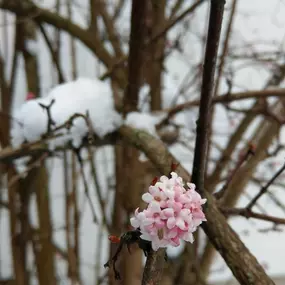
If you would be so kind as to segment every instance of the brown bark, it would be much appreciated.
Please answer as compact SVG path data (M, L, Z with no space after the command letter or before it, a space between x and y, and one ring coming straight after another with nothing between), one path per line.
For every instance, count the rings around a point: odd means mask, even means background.
M25 258L25 253L23 250L23 245L21 237L21 229L18 225L18 220L17 197L17 193L19 188L19 184L17 183L9 188L8 199L9 197L8 208L9 206L9 211L11 244L13 259L13 267L15 276L15 280L17 285L26 285L27 279L25 262L26 262ZM12 169L8 169L8 180L12 177L17 173Z
M23 190L23 194L18 191L21 183L17 182L8 189L8 199L9 197L8 207L10 214L10 225L11 245L15 278L17 284L29 284L29 278L27 270L27 251L26 247L28 238L28 198L24 194L27 191ZM4 75L4 62L1 57L0 67L1 97L1 107L5 114L9 114L12 100L12 92L14 81L11 77L9 86ZM0 144L4 147L9 145L10 116L6 116L1 122L0 131ZM16 58L18 52L18 48L20 37L19 28L16 24L14 58ZM12 167L7 172L8 182L17 174ZM19 193L20 195L20 209L19 211L17 201ZM20 216L20 221L18 221L18 216Z
M145 62L147 62L147 66L144 67L146 76L148 74L148 81L150 86L151 106L151 110L155 111L161 109L161 94L163 69L164 55L165 43L166 33L157 40L150 43L149 50L149 56L150 60ZM151 32L152 37L160 32L163 26L164 28L166 21L165 16L166 0L158 1L151 1L152 9L151 8L152 27Z
M162 278L164 266L164 260L165 250L160 248L157 252L151 251L147 259L144 271L142 282L143 285L156 285L160 284Z
M143 190L142 185L142 179L144 172L139 161L139 151L130 146L126 145L123 139L123 147L117 147L117 161L118 165L116 177L121 176L117 182L116 204L121 201L120 205L116 205L116 212L121 216L115 218L119 220L120 224L116 225L122 233L126 228L126 224L129 216L139 204L141 194ZM146 31L145 23L147 14L147 1L140 1L132 0L131 24L131 28L129 46L128 69L128 83L123 101L124 103L123 110L125 115L129 112L137 110L138 96L142 81L142 69L144 57L143 46L145 41ZM139 285L140 281L142 266L142 252L139 250L130 255L126 250L123 253L121 264L121 270L123 274L122 278L125 285Z
M25 196L25 200L27 204L25 207L29 206L30 195L36 193L37 209L39 224L39 236L44 236L47 238L42 238L34 248L36 250L35 254L39 284L46 285L55 284L56 280L55 278L54 257L54 253L52 241L52 233L49 201L48 180L48 176L47 171L44 165L42 165L38 168L30 171L24 181L24 183L27 183L27 187L25 191L19 188L19 194ZM39 85L38 68L37 57L27 49L26 41L31 40L36 40L36 30L34 22L26 18L25 21L21 26L21 36L20 48L24 58L26 75L28 90L32 92L37 96L39 96L40 90Z

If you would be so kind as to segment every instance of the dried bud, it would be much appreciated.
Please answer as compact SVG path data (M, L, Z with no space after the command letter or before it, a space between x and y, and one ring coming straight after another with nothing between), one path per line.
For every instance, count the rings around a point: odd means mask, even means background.
M174 161L171 165L171 172L175 172L177 168L179 165L179 163L174 163Z
M109 235L108 239L113 243L119 243L120 242L120 238L114 235Z
M28 101L34 99L36 98L34 97L36 97L34 93L30 92L29 92L26 97L26 101Z
M151 183L152 186L154 186L158 180L158 177L154 177L154 178Z
M251 142L248 143L249 150L248 150L250 154L254 155L256 151L256 145Z

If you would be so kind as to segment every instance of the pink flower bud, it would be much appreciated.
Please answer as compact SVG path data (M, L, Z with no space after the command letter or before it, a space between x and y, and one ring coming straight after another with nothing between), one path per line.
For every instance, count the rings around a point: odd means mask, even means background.
M30 92L29 91L26 97L26 101L33 99L35 99L35 97L36 97L34 93Z

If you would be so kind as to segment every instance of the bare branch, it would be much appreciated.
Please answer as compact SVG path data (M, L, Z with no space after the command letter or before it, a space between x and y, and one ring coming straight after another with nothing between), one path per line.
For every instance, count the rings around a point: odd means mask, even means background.
M216 97L212 99L212 104L226 104L232 102L244 100L249 99L259 99L271 97L285 97L285 89L283 88L277 88L279 89L274 89L260 90L243 92L230 94L226 93ZM162 125L163 124L177 113L189 108L199 106L200 100L194 100L184 103L180 104L172 108L164 110L168 112L168 117L160 124Z
M266 193L269 187L285 169L285 162L283 165L275 174L267 183L264 187L261 188L259 192L252 200L247 206L246 208L250 210L255 204L260 197Z
M53 61L55 65L56 69L58 73L59 83L62 83L66 81L64 77L64 75L57 56L56 52L53 47L51 42L50 39L49 39L44 27L43 24L38 24L39 26L39 28L43 36L48 47Z
M196 140L194 157L192 178L197 187L202 192L204 188L204 181L208 143L208 132L210 116L210 108L213 94L214 80L215 69L222 23L225 0L212 0L211 3L210 17L209 22L206 49L204 63L203 79L202 83L200 104L199 111L199 115L197 123Z
M284 218L280 218L264 214L257 213L252 211L251 209L243 208L231 208L229 209L225 208L221 208L221 210L225 215L236 216L242 216L248 219L251 218L265 221L274 223L275 224L280 224L285 225L285 220Z
M84 44L104 63L107 68L112 68L114 59L104 47L100 39L97 34L92 33L88 30L82 28L66 18L63 17L46 9L39 7L30 1L3 0L1 0L0 4L0 8L14 13L19 16L23 16L31 18L38 23L46 23L51 25L68 33L79 40ZM121 85L125 80L124 75L118 71L115 75L117 79Z

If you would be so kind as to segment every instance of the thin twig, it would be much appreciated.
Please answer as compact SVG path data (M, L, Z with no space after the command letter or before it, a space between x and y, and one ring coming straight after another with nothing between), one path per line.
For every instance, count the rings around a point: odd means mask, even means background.
M85 195L89 204L91 211L93 219L93 222L97 223L98 221L96 214L95 208L90 195L89 190L89 189L86 177L84 170L84 165L80 154L80 150L76 150L75 153L77 157L79 163L81 176L82 176L84 188Z
M55 49L54 49L46 31L43 24L39 23L38 24L39 28L43 36L49 50L53 61L57 71L58 75L59 83L67 82L66 81L64 77L63 71L60 65L60 61L58 59L57 53Z
M107 220L105 209L105 202L103 198L101 193L102 193L100 185L98 180L98 176L94 161L93 154L94 154L91 148L91 146L87 146L88 154L89 158L88 159L90 163L91 172L94 183L94 184L96 191L97 198L98 198L103 221L103 225L105 225L108 231L109 232L111 231L110 226Z
M11 178L8 182L8 188L12 187L15 183L21 179L23 174L27 174L28 173L34 168L39 167L43 160L47 158L48 156L48 154L46 153L44 153L37 159L28 166L23 173L19 174L16 175Z
M283 88L279 88L277 89L257 90L237 93L231 94L226 93L216 97L212 99L212 104L226 104L231 102L249 99L254 99L254 98L258 99L270 97L285 97L285 89ZM174 106L176 107L166 109L162 111L168 112L168 116L160 123L160 126L164 124L176 114L186 109L199 106L200 100L193 100Z
M242 155L235 167L230 173L225 183L222 188L219 192L215 193L215 197L218 199L221 199L223 196L230 183L235 175L243 164L243 163L247 161L248 158L252 155L254 155L254 151L252 145L250 145L246 153Z
M221 210L224 214L232 216L242 216L248 219L248 218L252 218L265 221L272 222L275 224L281 224L285 225L285 220L284 218L280 218L264 214L254 212L250 209L244 208L233 208L229 209L225 208L221 208Z
M283 165L275 174L267 183L264 187L261 188L259 192L252 200L247 206L246 208L250 210L255 204L259 198L267 192L267 190L269 187L275 180L285 169L285 162Z

